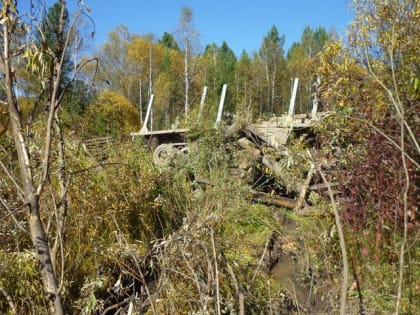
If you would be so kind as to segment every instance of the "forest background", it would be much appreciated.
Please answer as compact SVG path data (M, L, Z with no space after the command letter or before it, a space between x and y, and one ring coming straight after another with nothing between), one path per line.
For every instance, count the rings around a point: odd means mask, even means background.
M76 313L93 314L141 311L153 314L200 313L257 313L280 314L321 312L417 314L420 284L418 198L419 193L420 3L415 0L361 0L351 2L355 14L346 44L322 26L304 28L301 39L284 51L285 38L274 25L262 39L259 51L236 56L227 43L209 44L200 52L198 32L194 27L194 13L188 6L181 9L177 33L164 32L158 40L150 35L133 34L123 25L109 33L108 40L91 56L79 57L78 52L88 40L95 24L84 1L71 13L62 0L47 8L43 1L33 1L30 10L23 15L16 0L2 0L1 20L0 155L2 176L0 180L1 228L0 311L12 314ZM330 113L316 126L314 143L292 138L287 156L278 158L290 180L304 178L311 172L330 189L333 181L337 186L337 192L312 194L304 201L312 210L307 213L267 207L247 198L248 183L231 176L230 170L240 152L234 142L235 137L212 127L223 83L228 85L224 123L239 126L286 113L291 95L291 78L300 78L295 112L309 114L315 96L320 110ZM141 128L147 103L153 93L155 97L151 130L190 127L191 157L169 172L155 166L142 140L132 141L128 134ZM305 298L286 285L272 279L270 264L262 266L280 239L283 244L288 235L277 214L296 223L291 248L280 247L298 262L294 282L305 290ZM114 139L99 158L83 149L84 140L105 136ZM192 194L191 173L211 181L213 187L200 194ZM254 174L264 175L277 194L282 186L272 173L262 171L257 160ZM197 123L198 107L204 85L208 87L204 119ZM298 193L282 192L297 199Z

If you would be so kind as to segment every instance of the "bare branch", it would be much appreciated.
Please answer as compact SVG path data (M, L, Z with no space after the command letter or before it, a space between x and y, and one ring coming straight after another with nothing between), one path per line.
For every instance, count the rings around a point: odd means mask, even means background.
M12 218L15 224L21 231L26 232L25 228L20 224L14 215L13 211L10 208L4 199L0 197L0 202L2 205L7 211Z
M259 269L261 266L265 256L266 252L267 251L270 240L270 238L269 237L266 241L266 243L262 254L259 262L257 268L256 268L253 276L251 280L250 285L252 285L255 279Z
M109 314L113 311L117 310L118 309L122 306L126 305L130 302L131 298L131 296L130 296L121 301L106 308L101 314L104 315Z
M54 65L55 71L53 78L53 90L51 96L49 107L49 112L46 129L45 144L43 160L41 170L42 168L41 174L36 191L36 195L40 195L46 180L49 168L50 160L52 137L53 126L55 113L57 109L60 104L61 99L59 95L58 96L59 91L65 57L66 54L64 53L67 48L69 44L71 32L75 28L76 22L82 13L82 9L79 9L75 14L66 36L65 42L61 49L61 53L60 57L59 62ZM65 1L62 1L61 13L60 20L59 28L59 32L63 32L64 24L64 14L66 6Z
M152 309L152 313L155 315L157 314L154 302L145 278L140 266L140 265L136 256L131 252L131 256L136 265L138 271L141 279L140 279L143 284L144 287L148 298L150 302L150 305ZM129 247L129 244L127 240L122 232L118 223L114 215L112 215L112 218L117 230L121 237L127 247Z
M209 227L211 239L212 248L213 252L214 263L215 273L216 290L217 310L217 314L219 315L221 314L220 301L219 279L219 274L218 270L217 257L216 252L214 235L213 230L211 227Z
M410 185L410 178L408 169L406 161L404 136L405 136L403 121L404 121L404 109L402 112L402 119L400 133L401 156L405 178L405 185L403 193L403 218L404 222L403 231L403 237L400 248L399 259L399 271L397 291L397 296L395 310L395 315L398 315L399 313L400 306L402 294L402 286L404 278L405 249L407 245L408 223L408 196Z
M407 130L410 136L410 138L415 146L418 153L420 153L420 146L416 139L416 138L411 128L408 124L406 120L402 118L402 104L399 99L396 100L392 92L385 84L382 80L380 80L376 73L373 70L368 53L368 50L366 44L364 44L365 52L365 54L367 62L368 69L371 74L374 78L386 92L397 113L400 120L403 124ZM395 85L396 83L395 78L393 77L394 83ZM392 66L393 76L394 76L394 70ZM397 94L398 96L398 91Z
M306 178L303 184L302 185L298 200L294 209L295 212L299 212L302 206L304 205L305 201L305 197L311 181L313 176L316 169L315 163L311 162L310 163L310 167Z
M98 58L94 57L94 58L89 59L82 62L77 65L76 70L73 74L71 78L66 84L58 98L57 103L57 107L60 104L62 99L70 85L75 81L77 74L79 74L81 70L83 70L85 66L92 62L96 62L95 72L94 77L98 71L98 62L99 64Z
M9 171L1 160L0 159L0 164L6 174L11 180L12 182L15 186L17 188L18 194L21 200L24 201L24 192L20 185L17 182L15 178Z
M336 202L333 193L331 186L325 175L322 170L320 165L318 165L318 171L327 187L333 210L336 225L339 237L340 246L342 255L342 262L343 266L342 273L341 294L340 301L340 315L345 315L346 313L347 289L348 287L349 271L346 246L343 229L338 211Z
M370 122L366 120L359 118L346 115L340 115L336 113L332 113L331 115L335 115L352 120L354 120L362 123L368 126L384 137L387 141L404 154L407 159L411 162L418 168L420 168L420 163L418 162L406 152L404 151L403 153L401 146L396 142L388 135L373 124Z

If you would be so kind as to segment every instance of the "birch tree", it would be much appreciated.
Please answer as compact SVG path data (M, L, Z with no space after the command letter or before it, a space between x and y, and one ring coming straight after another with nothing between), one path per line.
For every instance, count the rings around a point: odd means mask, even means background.
M195 66L194 61L194 54L197 51L199 43L199 36L197 31L193 25L193 12L191 8L187 7L183 7L181 10L181 14L179 22L177 31L178 35L178 45L184 53L184 96L185 104L184 102L185 113L186 117L188 115L190 104L191 85L193 78L194 70Z
M280 66L281 61L284 60L284 51L283 49L285 38L284 36L280 36L276 26L272 26L271 29L263 40L263 42L259 52L260 56L264 63L265 67L266 78L267 84L267 109L269 113L273 112L274 104L277 94L276 88L276 84L278 77L278 73Z
M48 234L46 227L43 221L43 212L46 208L45 201L45 187L53 176L57 176L60 183L58 195L62 198L56 206L64 203L65 189L64 175L65 169L63 162L63 144L59 127L58 111L65 89L62 84L66 52L70 42L70 36L83 9L79 9L75 14L68 30L65 30L66 20L66 1L62 0L57 6L58 10L56 36L54 47L48 46L48 41L40 26L44 12L40 9L38 19L32 18L31 23L26 23L17 9L18 5L18 0L3 0L0 15L0 45L1 51L0 66L4 81L7 106L19 170L19 181L12 179L23 207L28 210L28 218L29 234L32 241L35 256L39 264L39 269L45 296L52 314L63 314L62 300L60 294L60 286L54 264L57 241L54 245L54 250L50 247L49 240L52 236ZM17 83L16 68L17 58L23 56L28 63L27 70L38 74L41 83L38 95L42 95L46 86L51 87L46 101L42 100L35 102L35 106L45 105L46 115L39 115L37 123L43 126L42 140L39 148L34 149L32 124L25 121L17 94L16 81ZM62 238L62 234L66 211L62 208L60 213L56 213L57 219L57 235ZM51 171L52 154L55 147L59 150L56 154L60 170L53 175ZM33 36L35 33L31 26L36 28L40 41L34 40ZM45 4L40 1L33 4L44 8ZM3 207L7 207L7 200L1 199ZM5 176L12 176L7 171ZM37 111L34 107L33 114ZM29 120L35 117L31 116Z

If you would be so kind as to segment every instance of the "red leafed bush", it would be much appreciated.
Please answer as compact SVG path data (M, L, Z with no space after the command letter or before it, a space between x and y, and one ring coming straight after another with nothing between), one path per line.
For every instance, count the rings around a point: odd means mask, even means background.
M373 131L368 133L365 143L366 147L365 154L361 156L351 157L349 161L350 167L339 171L339 177L345 192L345 210L343 214L344 221L348 223L353 230L361 230L375 225L381 231L384 225L401 228L404 221L404 196L403 192L407 184L403 164L401 152L379 133ZM413 226L420 223L416 214L418 190L418 174L413 163L408 160L407 165L410 180L409 185L407 202L408 206L408 222Z

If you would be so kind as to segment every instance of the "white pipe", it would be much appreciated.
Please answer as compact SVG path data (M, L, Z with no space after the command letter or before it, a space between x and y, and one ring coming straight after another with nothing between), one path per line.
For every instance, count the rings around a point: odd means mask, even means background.
M288 116L292 117L294 114L294 110L296 97L298 84L299 80L299 78L295 78L294 80L293 89L290 101L289 107Z
M215 125L217 128L217 125L221 122L223 109L224 105L225 97L226 96L227 84L224 84L222 90L222 92L220 102L219 104L217 116Z
M201 119L202 114L204 107L205 100L206 98L208 87L206 86L204 86L203 91L200 102L198 117L198 121L202 120Z
M150 118L151 110L154 97L154 94L151 94L148 105L146 115L142 128L141 127L140 133L146 133L148 132L147 125Z

